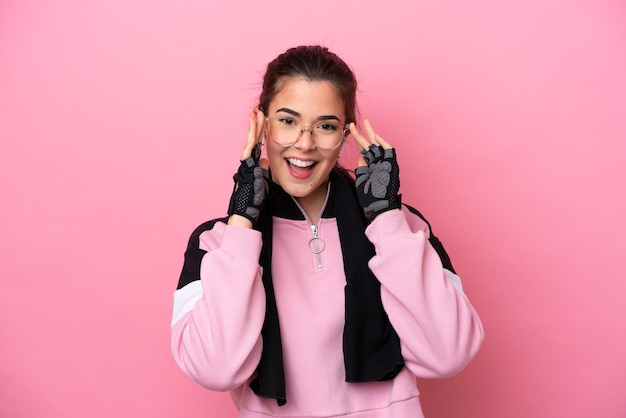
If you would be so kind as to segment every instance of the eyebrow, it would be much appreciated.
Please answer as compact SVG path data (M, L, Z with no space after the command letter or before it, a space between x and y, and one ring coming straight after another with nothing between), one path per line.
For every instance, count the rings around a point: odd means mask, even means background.
M279 108L275 113L284 112L296 117L301 117L302 115L298 112L294 110L287 108ZM340 119L335 115L325 115L317 117L317 120L335 120L340 121Z

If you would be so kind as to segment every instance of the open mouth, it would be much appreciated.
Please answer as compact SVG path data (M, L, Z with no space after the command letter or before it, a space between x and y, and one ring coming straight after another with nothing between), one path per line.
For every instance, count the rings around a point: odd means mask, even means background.
M308 160L302 160L294 158L286 158L285 161L287 162L288 168L290 172L294 177L299 178L304 178L309 176L312 172L317 163L316 161Z

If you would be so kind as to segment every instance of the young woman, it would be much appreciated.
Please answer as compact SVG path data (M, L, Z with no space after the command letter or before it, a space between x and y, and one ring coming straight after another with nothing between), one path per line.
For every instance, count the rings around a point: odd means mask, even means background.
M349 417L353 418L422 417L415 377L444 377L458 372L472 359L483 341L482 323L465 295L446 252L423 217L413 208L401 203L399 172L394 149L365 120L362 131L355 125L356 79L347 65L336 55L320 46L305 46L289 49L268 64L258 108L252 113L227 217L204 223L191 234L174 302L172 326L172 354L184 374L211 390L230 391L242 417ZM354 177L336 163L349 134L362 151ZM259 159L264 144L268 158Z

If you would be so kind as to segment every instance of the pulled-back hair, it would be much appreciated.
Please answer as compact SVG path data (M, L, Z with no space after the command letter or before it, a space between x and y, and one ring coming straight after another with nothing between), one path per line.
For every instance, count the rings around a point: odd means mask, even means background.
M268 64L263 80L262 91L259 100L259 108L264 112L268 111L270 103L282 87L288 77L303 77L311 81L326 81L331 83L335 88L340 101L343 107L346 119L345 123L356 122L356 96L357 82L353 72L344 61L326 47L318 46L297 46L289 49L281 54Z

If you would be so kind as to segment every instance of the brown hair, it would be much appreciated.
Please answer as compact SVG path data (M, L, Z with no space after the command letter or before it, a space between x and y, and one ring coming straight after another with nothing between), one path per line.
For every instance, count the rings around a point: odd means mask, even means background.
M325 47L315 45L313 46L300 46L289 49L281 54L268 64L263 80L262 91L259 100L259 109L265 112L269 110L269 104L280 90L286 78L299 76L304 77L311 81L328 81L335 87L343 108L346 119L345 123L356 122L356 96L357 82L353 72L343 60Z

